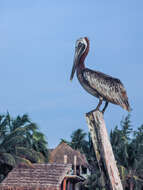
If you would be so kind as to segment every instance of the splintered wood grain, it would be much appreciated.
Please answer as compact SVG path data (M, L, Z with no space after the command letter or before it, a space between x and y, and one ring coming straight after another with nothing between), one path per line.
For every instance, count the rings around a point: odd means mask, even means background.
M100 154L97 159L99 163L100 158L101 158L104 164L106 172L107 172L110 183L110 189L113 190L123 190L123 189L119 174L115 159L112 149L112 148L108 135L102 112L96 111L92 113L94 114L88 115L86 117L87 123L90 130L90 132L92 140L96 155L98 154L96 153Z

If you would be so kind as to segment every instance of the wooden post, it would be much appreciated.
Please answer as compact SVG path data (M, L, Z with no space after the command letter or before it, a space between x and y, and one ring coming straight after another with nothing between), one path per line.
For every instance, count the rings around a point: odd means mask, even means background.
M74 175L78 174L77 173L76 169L77 165L77 157L78 156L74 155Z
M86 116L87 123L89 128L93 144L95 152L99 167L99 169L103 171L102 164L103 162L104 164L104 166L103 166L107 174L108 179L110 183L110 189L113 190L123 190L122 184L120 179L118 170L114 156L108 135L105 123L103 118L103 114L101 112L97 111L96 111L91 114ZM104 180L106 180L106 174L104 177Z
M67 164L67 155L64 155L64 164Z

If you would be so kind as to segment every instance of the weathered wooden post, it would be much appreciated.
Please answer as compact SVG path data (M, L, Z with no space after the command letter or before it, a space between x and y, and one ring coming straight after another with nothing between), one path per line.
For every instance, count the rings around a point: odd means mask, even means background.
M107 175L106 178L104 175L104 179L105 181L108 176L108 180L110 183L110 190L123 190L122 184L120 178L118 170L114 156L108 135L105 123L103 118L103 114L101 112L97 111L96 111L91 114L87 115L86 113L86 120L88 125L92 140L96 156L98 163L99 168L103 173L103 168L102 168L103 166L105 170ZM104 162L104 166L103 165Z

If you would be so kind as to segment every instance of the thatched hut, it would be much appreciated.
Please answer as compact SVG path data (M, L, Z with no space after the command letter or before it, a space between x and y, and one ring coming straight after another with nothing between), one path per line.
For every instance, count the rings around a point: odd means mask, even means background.
M68 145L65 143L63 142L57 146L50 154L50 163L55 163L68 164L72 164L73 173L77 175L85 176L90 173L89 172L88 167L89 167L88 163L84 154L82 154L78 151L73 149Z
M31 166L23 165L19 165L12 170L5 179L0 185L0 190L64 190L69 189L74 190L76 185L79 181L81 181L80 177L70 175L70 173L72 166L69 164L34 164Z

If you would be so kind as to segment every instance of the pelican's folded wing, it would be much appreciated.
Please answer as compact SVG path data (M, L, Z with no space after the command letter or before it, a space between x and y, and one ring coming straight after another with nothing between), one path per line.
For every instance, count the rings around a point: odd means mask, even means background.
M125 109L129 111L130 109L130 108L129 104L128 99L125 88L124 87L120 80L112 77L103 73L97 71L93 71L89 69L84 69L83 74L84 80L86 80L86 81L90 87L96 90L100 95L102 97L109 102L120 105L121 106Z

